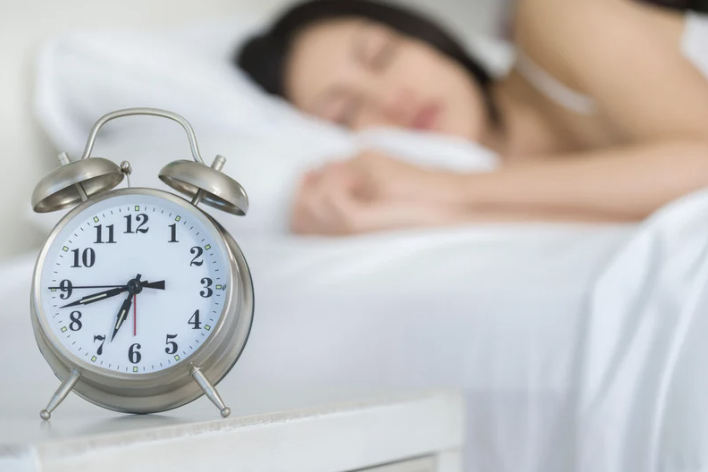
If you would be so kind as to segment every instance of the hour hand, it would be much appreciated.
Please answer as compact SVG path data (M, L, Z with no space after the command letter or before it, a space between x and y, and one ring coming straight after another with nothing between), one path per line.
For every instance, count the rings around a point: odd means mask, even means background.
M121 286L123 287L116 288L86 296L76 301L63 306L60 308L65 308L74 306L91 304L109 298L116 296L120 294L129 290L127 286Z
M162 281L154 282L149 282L145 281L141 283L141 287L144 288L156 289L161 290L165 290L165 282L163 279Z
M117 316L116 321L111 338L111 342L114 339L121 326L125 320L132 304L134 293L129 293L127 297L121 306Z

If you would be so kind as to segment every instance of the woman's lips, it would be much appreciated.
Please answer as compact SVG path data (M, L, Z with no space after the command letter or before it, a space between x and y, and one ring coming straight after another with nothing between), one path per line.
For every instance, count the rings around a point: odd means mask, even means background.
M411 121L411 126L413 129L424 130L430 130L434 127L441 110L441 106L437 103L430 103L420 108Z

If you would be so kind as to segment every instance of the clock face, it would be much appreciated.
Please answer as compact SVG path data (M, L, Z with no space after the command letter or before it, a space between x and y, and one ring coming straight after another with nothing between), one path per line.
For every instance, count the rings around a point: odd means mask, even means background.
M207 342L222 315L227 297L236 287L231 288L229 254L223 241L213 224L188 202L178 203L170 199L135 193L109 197L86 208L68 221L51 243L41 268L38 287L40 311L55 339L79 360L100 369L136 375L158 372L183 362Z

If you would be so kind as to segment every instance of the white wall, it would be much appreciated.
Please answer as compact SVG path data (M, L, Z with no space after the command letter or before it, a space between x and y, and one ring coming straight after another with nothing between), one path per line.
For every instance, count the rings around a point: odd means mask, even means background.
M0 188L0 259L38 247L44 237L25 219L30 207L30 195L38 179L58 164L52 146L45 140L33 120L31 105L33 60L43 40L54 35L82 28L102 26L121 27L173 26L225 15L271 13L289 0L123 0L117 1L95 0L0 0L0 164L3 168ZM499 0L399 0L403 3L417 4L447 21L456 29L491 31L498 25L498 16L506 1Z

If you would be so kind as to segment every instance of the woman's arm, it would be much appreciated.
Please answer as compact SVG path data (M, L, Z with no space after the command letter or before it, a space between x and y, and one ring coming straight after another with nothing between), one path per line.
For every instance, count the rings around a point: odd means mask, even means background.
M708 185L708 145L699 141L684 140L666 141L647 143L584 153L504 168L497 172L481 174L432 173L427 180L434 188L430 189L430 195L439 195L443 201L473 209L496 208L516 211L529 210L537 212L558 211L567 215L590 213L605 216L610 219L642 219L663 205L679 197Z
M517 41L540 65L590 96L597 102L599 117L610 125L623 145L606 149L536 160L524 166L508 167L494 174L461 176L447 179L452 184L439 186L450 200L472 206L493 207L590 211L631 219L643 218L665 203L708 184L708 80L681 55L678 40L663 34L657 19L660 12L640 4L623 0L520 0L517 15Z
M350 171L349 163L333 163L310 173L302 180L295 196L289 228L295 233L340 236L370 232L422 227L441 227L454 225L517 222L606 222L612 218L598 213L579 211L539 209L524 210L502 209L480 209L437 202L430 198L422 199L370 198L366 195L362 195L356 173ZM371 155L368 162L390 163L394 169L398 162L387 157ZM428 177L441 175L414 167L409 167L424 176ZM437 182L446 182L444 178Z

